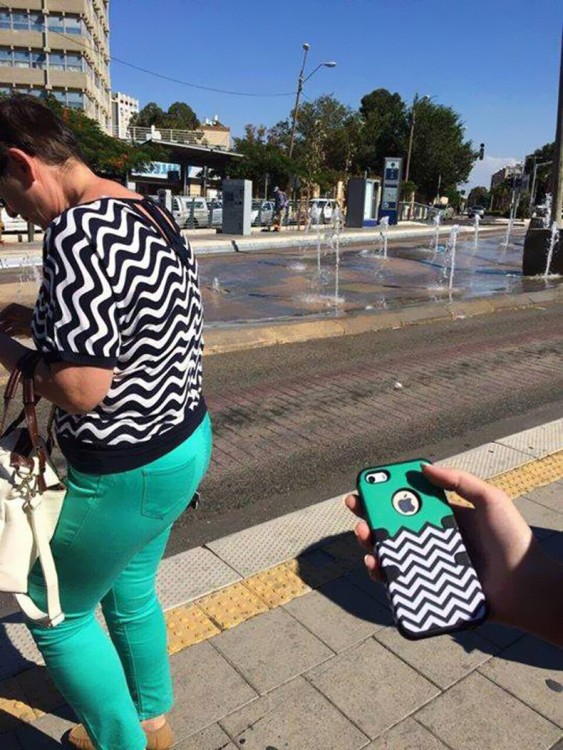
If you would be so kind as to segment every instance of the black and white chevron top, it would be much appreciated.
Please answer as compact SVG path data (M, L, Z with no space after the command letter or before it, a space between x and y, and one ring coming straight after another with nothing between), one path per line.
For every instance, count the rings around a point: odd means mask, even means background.
M62 361L112 369L115 373L107 397L88 414L71 414L57 408L55 423L58 442L69 463L81 472L103 474L130 470L155 460L179 445L197 428L206 413L202 392L202 302L198 284L196 260L190 247L151 201L105 198L64 211L48 228L44 242L44 279L33 314L32 331L37 349L43 352L47 362ZM140 210L140 206L150 213L158 227Z

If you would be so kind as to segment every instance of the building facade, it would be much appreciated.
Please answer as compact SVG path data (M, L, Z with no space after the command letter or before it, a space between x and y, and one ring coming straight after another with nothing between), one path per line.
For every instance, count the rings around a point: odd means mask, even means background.
M504 167L496 172L491 176L491 181L490 186L491 190L495 188L511 177L520 175L522 171L522 164L517 164L515 165L508 165Z
M50 93L66 106L82 110L107 132L111 131L111 94L109 70L109 0L10 0L0 10L0 93L9 94L17 92L40 96Z
M132 116L139 112L139 100L119 92L114 92L112 96L112 134L113 136L124 140L128 138L128 130L130 121Z

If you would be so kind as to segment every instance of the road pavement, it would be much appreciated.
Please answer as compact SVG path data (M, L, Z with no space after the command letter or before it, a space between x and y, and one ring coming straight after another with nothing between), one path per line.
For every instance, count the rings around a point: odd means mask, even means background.
M172 554L353 488L357 471L368 462L406 459L416 453L435 460L513 432L563 416L561 356L563 352L562 305L554 303L530 309L498 311L494 314L368 333L206 357L204 363L205 390L214 425L214 453L211 467L202 488L204 500L200 509L186 513L175 528L166 554Z

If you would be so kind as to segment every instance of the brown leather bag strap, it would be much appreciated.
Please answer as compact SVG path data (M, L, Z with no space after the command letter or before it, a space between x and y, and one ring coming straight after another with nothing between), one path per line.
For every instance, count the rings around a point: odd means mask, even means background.
M44 492L46 488L44 476L47 461L46 448L44 443L39 434L37 415L35 406L36 402L33 377L24 377L23 384L23 398L25 415L32 444L38 457L39 463L39 469L38 484L40 492Z
M2 418L0 426L0 434L3 434L10 402L14 397L21 378L21 371L16 367L11 371L4 393L4 401Z

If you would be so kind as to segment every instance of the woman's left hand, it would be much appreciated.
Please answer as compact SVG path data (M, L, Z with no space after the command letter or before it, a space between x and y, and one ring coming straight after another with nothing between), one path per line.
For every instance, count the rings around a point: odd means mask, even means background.
M0 313L0 331L12 336L29 336L33 313L33 309L17 303L11 303L4 308Z

